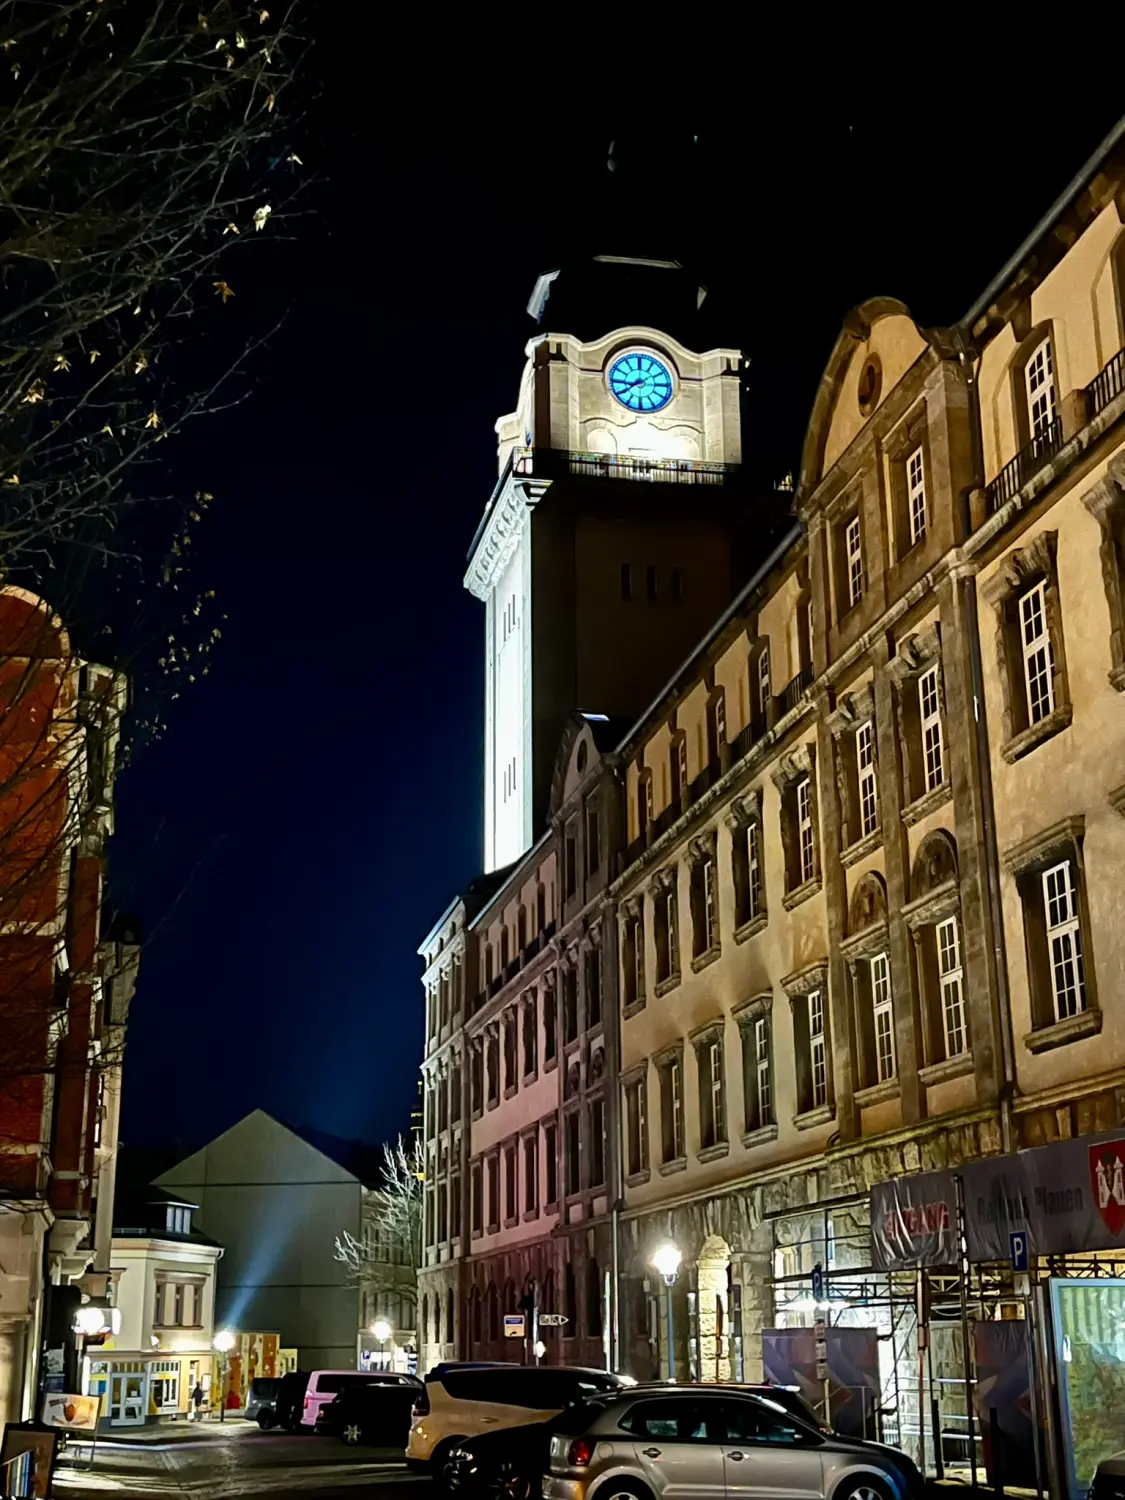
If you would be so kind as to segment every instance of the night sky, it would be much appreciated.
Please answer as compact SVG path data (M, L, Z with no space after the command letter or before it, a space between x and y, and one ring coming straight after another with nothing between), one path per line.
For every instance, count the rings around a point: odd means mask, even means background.
M370 85L362 35L325 26L308 64L309 117L295 138L316 185L299 238L263 272L262 302L291 304L286 324L257 362L251 401L192 427L172 458L182 487L215 492L198 573L230 614L211 675L172 707L168 734L121 776L110 872L115 903L138 917L147 936L126 1055L123 1135L126 1145L199 1145L256 1106L329 1133L377 1141L405 1127L415 1098L423 1025L417 944L480 861L483 613L461 586L466 549L495 479L494 420L513 405L531 322L524 309L536 275L574 253L672 254L696 266L722 311L728 339L751 354L743 449L764 484L795 468L817 380L847 308L870 294L901 296L924 323L960 316L1115 121L1105 102L1055 97L1051 129L1032 153L1021 136L1019 90L993 82L988 104L923 108L908 89L899 103L926 130L898 128L791 83L783 111L759 93L727 121L677 121L684 143L635 151L612 178L605 170L607 146L621 125L559 93L548 108L488 109L478 80L428 63L415 81L428 102L424 115Z

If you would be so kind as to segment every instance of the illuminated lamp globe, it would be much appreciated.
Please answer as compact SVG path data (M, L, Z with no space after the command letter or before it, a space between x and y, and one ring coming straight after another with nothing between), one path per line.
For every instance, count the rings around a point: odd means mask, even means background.
M666 1283L670 1284L675 1281L682 1259L682 1255L679 1249L669 1242L662 1245L654 1252L650 1262Z
M103 1308L86 1305L78 1308L75 1315L75 1330L88 1337L93 1336L101 1332L105 1326L105 1316Z
M235 1343L235 1335L226 1329L216 1334L213 1341L215 1349L224 1354L229 1352L233 1347Z
M371 1326L371 1331L375 1338L381 1342L386 1342L391 1336L393 1331L391 1325L385 1320L381 1319L375 1321Z

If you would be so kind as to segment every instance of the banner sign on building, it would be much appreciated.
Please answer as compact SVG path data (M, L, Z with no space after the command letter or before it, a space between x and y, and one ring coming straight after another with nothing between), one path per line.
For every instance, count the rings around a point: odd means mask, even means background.
M870 1201L873 1266L885 1270L956 1265L958 1259L956 1176L962 1177L968 1257L973 1262L1008 1260L1011 1254L1012 1233L1026 1235L1029 1256L1125 1248L1125 1133L1080 1138L966 1163L957 1171L941 1170L908 1175L874 1185Z

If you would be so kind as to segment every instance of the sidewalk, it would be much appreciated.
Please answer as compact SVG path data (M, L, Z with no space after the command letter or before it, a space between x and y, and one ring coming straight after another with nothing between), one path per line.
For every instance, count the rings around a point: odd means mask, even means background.
M224 1421L216 1414L209 1414L202 1422L192 1422L182 1419L135 1427L112 1428L98 1431L97 1442L99 1450L104 1446L116 1446L120 1447L168 1444L243 1431L259 1429L255 1421L248 1421L238 1414L228 1412ZM71 1440L88 1446L90 1439L84 1436Z

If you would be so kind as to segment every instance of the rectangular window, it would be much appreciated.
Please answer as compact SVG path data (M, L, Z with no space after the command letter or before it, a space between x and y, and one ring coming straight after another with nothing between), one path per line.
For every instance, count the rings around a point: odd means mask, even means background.
M1056 402L1051 343L1048 336L1040 344L1025 366L1025 377L1028 405L1028 414L1032 440L1044 436L1056 418Z
M544 1156L546 1204L551 1207L557 1204L558 1196L558 1187L557 1126L552 1122L544 1126Z
M505 1220L510 1221L518 1217L517 1178L517 1162L516 1147L514 1143L504 1146L504 1206Z
M866 836L874 832L878 825L878 806L873 721L867 720L859 726L856 732L856 748L861 836Z
M578 1193L581 1187L580 1154L580 1118L576 1109L565 1116L565 1175L567 1196L572 1196Z
M1019 619L1029 726L1038 723L1054 710L1053 658L1047 621L1045 582L1041 581L1019 599Z
M586 815L586 857L587 873L592 876L600 867L600 824L597 803L587 806Z
M754 920L760 915L762 907L762 879L759 824L751 821L747 829L749 920Z
M622 563L620 571L621 583L621 596L623 601L627 602L631 601L633 596L632 579L632 568L630 563Z
M557 1054L557 1000L553 986L544 990L543 1001L543 1030L544 1046L543 1053L545 1063L553 1062Z
M931 791L942 785L944 778L944 752L938 680L938 668L933 666L919 677L919 699L923 758L926 791Z
M772 1090L770 1037L768 1016L755 1020L753 1033L757 1114L757 1123L759 1127L772 1123Z
M602 969L600 948L593 946L587 950L586 961L586 1027L591 1028L602 1022Z
M687 739L686 734L681 734L677 744L677 758L680 790L681 795L685 794L689 783L688 767Z
M657 570L654 565L650 564L646 566L646 596L649 602L656 602L658 595L657 574Z
M804 884L813 879L815 871L814 844L811 798L811 783L809 777L804 777L796 786L796 796L800 883Z
M461 1189L460 1176L456 1173L450 1178L449 1203L450 1235L451 1239L459 1239L461 1232Z
M664 1164L684 1157L684 1127L682 1061L676 1056L660 1069L661 1093L661 1113L662 1159Z
M486 1164L487 1180L487 1227L491 1233L499 1228L500 1220L499 1156L494 1155L489 1157Z
M967 1049L967 1036L963 990L963 980L957 919L951 918L938 924L936 931L939 976L946 1057L951 1058L962 1055Z
M666 908L668 972L670 976L679 972L678 940L677 925L677 893L674 888L665 896Z
M757 665L758 681L759 711L764 714L768 706L771 694L770 663L770 655L768 644L760 652Z
M480 1162L474 1162L471 1168L470 1186L471 1202L471 1227L473 1235L483 1233L483 1214L482 1171Z
M892 995L888 954L875 955L871 962L872 999L876 1068L878 1082L886 1082L895 1076L894 1024Z
M860 518L856 514L847 524L845 531L845 554L848 588L849 606L854 608L861 600L864 587L861 529Z
M538 1140L537 1133L524 1135L522 1145L524 1170L523 1203L525 1213L534 1213L538 1206Z
M701 1145L705 1148L716 1144L726 1139L723 1088L723 1052L721 1039L716 1039L707 1043L703 1050L702 1089L703 1116L701 1123Z
M1077 901L1071 861L1065 861L1044 871L1042 881L1050 964L1052 992L1056 1019L1062 1020L1086 1009L1085 982Z
M180 1283L175 1283L173 1289L173 1307L172 1322L173 1326L180 1327L184 1326L184 1316L185 1286Z
M920 446L909 455L906 465L907 493L908 502L911 545L917 544L926 534L926 504L923 451Z
M716 904L715 878L715 868L712 860L706 859L703 864L704 927L706 947L708 951L718 945L719 939Z
M671 589L672 597L675 602L681 602L683 598L683 570L679 567L673 567L671 570Z
M714 713L715 727L717 746L721 746L727 742L727 732L725 712L725 692L720 691L715 700Z
M536 1074L538 1064L537 1047L537 1019L535 995L533 991L525 1001L522 1012L523 1072L525 1078Z
M605 1185L605 1160L606 1128L604 1099L598 1098L591 1102L589 1109L589 1187L597 1188Z
M632 1176L642 1173L648 1166L647 1113L646 1108L646 1084L643 1078L627 1086L625 1091L627 1158L627 1173Z
M810 1067L812 1108L819 1108L827 1104L827 1063L823 995L819 989L809 992L808 1002L809 1059Z
M577 886L577 840L574 832L568 832L565 837L564 854L565 884L565 892L567 899L571 898L576 894Z

